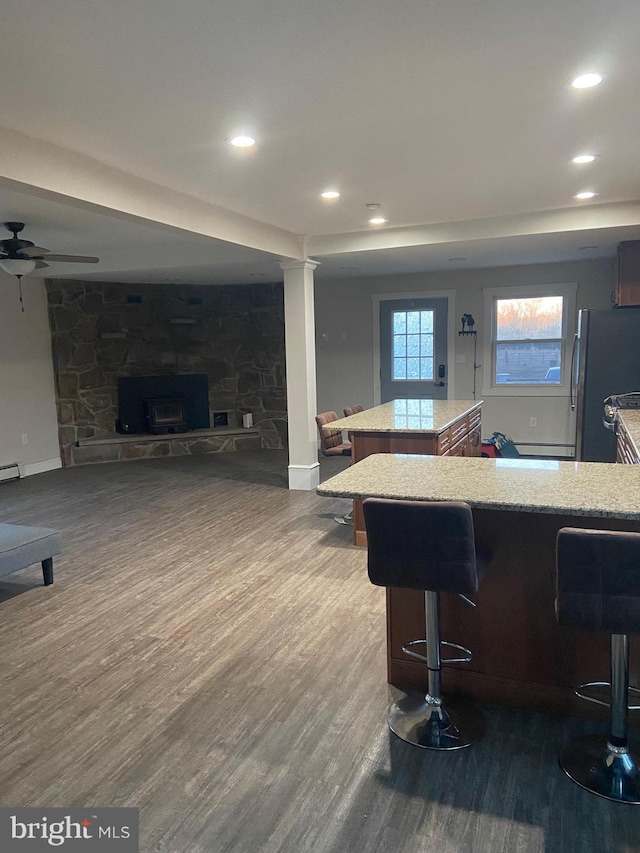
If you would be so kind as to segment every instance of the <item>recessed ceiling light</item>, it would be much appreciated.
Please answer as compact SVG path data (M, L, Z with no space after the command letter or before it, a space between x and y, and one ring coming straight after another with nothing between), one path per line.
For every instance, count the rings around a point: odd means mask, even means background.
M603 78L599 73L586 73L575 78L572 82L572 87L580 89L594 87L601 83Z
M585 164L594 162L596 159L596 154L582 154L576 156L572 158L572 162L576 164Z
M253 137L246 135L239 135L230 139L230 144L236 147L243 148L247 148L251 147L255 145L256 141Z
M340 197L340 192L333 190L328 190L321 193L321 198L328 200L332 200L336 199Z
M586 200L594 197L598 194L593 191L583 191L575 194L574 198L581 200Z
M381 225L387 223L388 221L387 219L381 216L376 216L378 217L373 217L368 220L370 224L375 225Z

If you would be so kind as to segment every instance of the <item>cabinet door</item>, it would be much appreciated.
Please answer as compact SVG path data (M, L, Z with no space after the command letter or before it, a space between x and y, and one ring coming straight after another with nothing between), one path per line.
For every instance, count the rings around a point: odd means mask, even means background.
M467 443L466 456L473 457L481 457L481 426L479 425L470 431L467 437Z
M468 437L469 436L465 436L455 444L451 448L445 455L463 457L468 455L467 451Z
M618 253L616 261L613 297L614 303L621 306L640 305L640 241L626 241L619 244Z

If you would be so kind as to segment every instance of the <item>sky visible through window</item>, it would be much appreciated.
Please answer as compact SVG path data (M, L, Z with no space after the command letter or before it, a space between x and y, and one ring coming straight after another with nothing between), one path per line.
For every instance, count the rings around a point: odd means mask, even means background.
M559 296L545 296L545 297L511 299L498 299L496 304L497 326L496 340L550 339L562 337L562 326L563 298Z

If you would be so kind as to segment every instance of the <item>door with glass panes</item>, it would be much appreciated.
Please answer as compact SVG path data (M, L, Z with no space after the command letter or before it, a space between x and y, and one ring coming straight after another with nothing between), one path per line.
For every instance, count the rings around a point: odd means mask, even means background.
M381 402L402 398L446 399L448 379L447 372L447 316L448 300L444 298L385 300L380 303L380 362Z

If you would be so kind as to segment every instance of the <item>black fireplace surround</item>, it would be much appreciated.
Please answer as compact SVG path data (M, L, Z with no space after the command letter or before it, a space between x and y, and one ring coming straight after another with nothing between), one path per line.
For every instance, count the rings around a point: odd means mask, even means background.
M206 429L210 428L209 409L208 376L204 374L185 374L179 375L144 376L140 377L121 377L118 381L118 420L115 427L119 433L129 434L183 432L196 429Z

